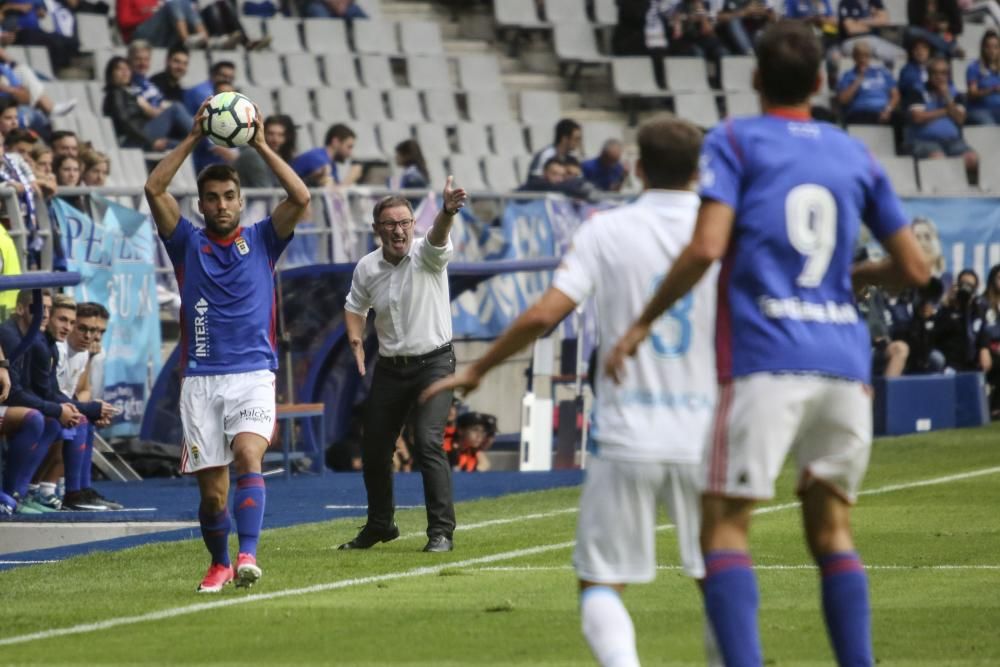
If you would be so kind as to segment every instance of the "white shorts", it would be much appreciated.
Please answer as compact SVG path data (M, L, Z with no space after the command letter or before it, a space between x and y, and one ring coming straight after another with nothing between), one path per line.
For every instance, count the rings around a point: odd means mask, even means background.
M774 483L789 452L794 451L799 477L799 493L814 481L822 482L848 502L855 500L869 460L872 435L872 401L869 387L860 382L814 375L758 373L736 379L720 388L713 431L706 456L706 493L750 499L768 499L774 497Z
M273 435L276 421L274 375L269 369L243 373L187 377L183 380L180 399L180 411L184 438L181 463L181 473L191 473L202 469L229 465L234 459L230 444L237 434L245 432L254 433L270 441Z
M699 539L701 514L700 509L700 484L703 474L701 464L613 460L595 456L588 459L588 466L581 497L576 546L573 561L579 579L602 584L650 582L656 577L656 535L657 501L663 502L676 528L682 566L689 576L701 579L705 574Z

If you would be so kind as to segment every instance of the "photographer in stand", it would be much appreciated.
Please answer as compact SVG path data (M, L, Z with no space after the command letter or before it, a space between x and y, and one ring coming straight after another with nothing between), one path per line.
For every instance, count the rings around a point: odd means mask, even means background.
M939 348L944 356L947 366L955 371L989 371L992 364L987 336L984 326L986 307L984 300L978 296L979 279L974 270L964 269L959 274L944 300L936 316L936 334Z

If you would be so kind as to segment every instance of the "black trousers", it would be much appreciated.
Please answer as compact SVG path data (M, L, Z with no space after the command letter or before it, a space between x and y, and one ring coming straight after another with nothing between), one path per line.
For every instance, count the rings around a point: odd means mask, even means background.
M455 523L451 469L442 446L443 433L451 403L452 392L442 392L423 405L419 405L417 399L421 391L434 381L455 372L455 353L449 350L423 360L406 364L392 364L389 360L381 359L376 363L372 385L365 412L362 445L363 474L368 498L368 526L387 530L393 521L394 509L392 459L397 439L404 424L409 422L413 426L414 445L412 454L422 474L429 536L442 535L452 539Z

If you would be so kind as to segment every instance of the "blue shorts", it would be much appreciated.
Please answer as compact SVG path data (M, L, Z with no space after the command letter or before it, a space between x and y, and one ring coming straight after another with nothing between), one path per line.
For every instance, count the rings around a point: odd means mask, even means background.
M951 157L960 156L972 150L964 141L961 137L951 139L939 140L913 139L911 143L911 149L914 157L921 159L928 158L932 153L940 151Z

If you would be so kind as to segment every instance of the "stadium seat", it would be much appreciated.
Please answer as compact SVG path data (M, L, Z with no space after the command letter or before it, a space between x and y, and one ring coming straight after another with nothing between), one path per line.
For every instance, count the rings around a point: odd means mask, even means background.
M346 90L327 87L315 88L313 92L315 101L317 120L327 119L331 122L345 122L352 117L349 108ZM292 107L287 108L282 104L283 113L293 114ZM294 98L290 98L291 104L295 104ZM279 102L281 99L281 91L279 91Z
M466 103L469 120L482 123L489 123L512 120L509 97L506 91L502 90L482 91L466 94Z
M439 158L444 158L451 154L452 152L445 130L444 126L434 123L420 123L415 126L415 135L425 157L426 158L434 157Z
M499 65L495 55L464 54L458 57L459 84L462 89L470 91L494 91L503 88L503 82L501 78Z
M287 85L282 70L281 61L273 54L265 52L250 52L247 56L250 78L255 86L279 87ZM245 86L238 86L242 89Z
M364 121L356 121L350 124L351 129L355 132L356 136L353 157L354 160L362 162L384 162L385 158L379 146L374 124L366 120ZM323 137L319 135L316 141L321 141ZM324 133L327 127L323 127Z
M103 116L97 116L98 125L100 130L100 135L104 141L104 146L109 146L117 149L117 138L112 121L109 117Z
M353 42L355 52L363 54L397 55L398 51L396 42L395 27L394 23L376 19L361 21L352 21Z
M403 53L410 55L440 55L444 53L442 36L439 25L434 21L402 21L398 24L399 34L399 42Z
M880 161L886 172L896 192L902 195L912 195L918 193L914 161L911 157L899 156L901 157L891 157L881 158Z
M477 123L458 123L456 129L458 144L458 152L462 154L473 156L484 156L490 154L490 150L487 138L485 126Z
M1000 153L992 153L980 152L979 177L979 185L982 190L995 194L1000 194Z
M599 51L593 26L588 22L558 24L554 26L554 41L555 53L561 61L581 64L582 65L607 63L609 59Z
M453 90L454 86L452 82L449 60L442 56L411 56L406 59L408 84L412 88L424 90Z
M531 157L530 155L522 155L520 156L515 156L513 160L514 164L515 172L519 184L527 182L527 172Z
M752 77L755 66L755 58L751 56L726 56L721 59L722 90L734 92L754 92Z
M240 16L240 24L244 32L250 40L258 40L265 36L263 21L260 19L248 16Z
M355 3L364 10L367 15L371 18L382 18L382 9L380 0L355 0Z
M520 184L514 165L513 160L511 156L486 156L483 161L484 173L487 182L491 189L505 192L515 190Z
M413 138L413 133L410 124L390 121L378 122L378 132L383 153L390 162L394 160L395 147L398 143Z
M967 90L967 81L966 74L969 64L974 60L978 58L978 54L974 58L953 58L951 61L952 82L959 93L965 93Z
M449 157L450 173L456 176L461 182L463 187L468 190L474 191L478 190L480 191L489 189L483 179L481 169L479 157L474 157L467 155L457 154Z
M527 151L525 146L523 126L516 122L498 122L491 125L493 153L497 155L510 156L525 154Z
M118 151L120 163L116 165L112 164L112 171L122 171L124 184L129 187L143 187L145 180L147 171L142 149L135 148L122 148Z
M516 28L527 28L538 29L547 27L538 17L536 0L504 0L500 2L494 2L494 17L496 25L501 28L509 27Z
M554 136L554 123L544 123L532 122L527 124L529 144L532 152L536 152L548 145L552 143Z
M388 100L390 112L393 120L410 123L422 123L425 119L422 111L420 99L417 91L412 89L400 88L388 90Z
M107 16L100 14L76 13L77 28L81 51L93 51L110 48L114 46L111 39L111 30Z
M889 17L889 24L893 25L906 26L908 17L907 4L907 0L885 0L884 5Z
M383 55L364 55L359 57L361 75L364 85L371 88L388 89L394 88L396 84L393 77L388 58Z
M307 51L316 54L320 53L350 55L351 51L345 21L334 21L324 18L307 18L302 21L304 44Z
M322 116L316 112L320 111L318 106L314 109L309 88L293 86L285 86L276 89L277 111L306 122L319 120ZM323 90L326 88L320 88L316 90ZM326 113L325 109L320 113ZM343 105L346 111L346 104Z
M712 128L719 122L720 118L714 95L710 93L679 93L674 95L673 100L675 116L687 120L703 128Z
M583 130L583 148L584 156L589 157L597 156L601 151L606 140L611 138L622 140L623 129L622 124L605 121L583 121L581 125ZM553 130L550 128L545 142L542 146L546 145L552 141ZM532 147L536 152L539 148Z
M980 188L995 193L1000 193L1000 130L995 126L966 126L963 130L964 140L978 152L980 160Z
M888 126L868 125L851 125L846 128L848 133L862 141L874 155L880 158L893 156L896 154L894 137L892 128Z
M104 86L102 82L94 81L87 81L85 82L74 82L70 85L72 90L77 91L73 96L82 101L82 100L90 99L90 107L95 114L103 114L103 101L105 94Z
M240 90L245 95L255 102L256 102L262 113L265 117L272 115L276 112L272 93L275 88L279 90L285 86L278 86L274 88L267 86L243 86Z
M596 25L604 27L609 27L617 25L618 21L618 11L616 5L616 0L595 0L594 5L594 21Z
M202 51L192 50L189 55L189 63L187 71L181 83L185 88L192 87L200 83L209 79L209 64L207 54ZM245 68L240 60L234 60L237 67L237 76L239 77L241 73Z
M710 91L707 75L706 61L702 58L694 57L668 57L664 59L667 89L673 92L706 92Z
M299 53L303 51L302 40L300 35L299 20L277 16L264 20L264 27L271 40L270 48L272 53Z
M323 68L327 85L339 88L352 89L360 86L354 57L328 54L320 57Z
M550 121L554 126L561 116L561 104L558 92L547 90L529 90L520 91L518 100L520 119L524 122L541 122Z
M966 20L963 24L962 32L958 37L958 44L965 52L966 58L978 59L980 51L981 41L987 30L997 28L981 23L972 23Z
M52 79L56 78L54 72L48 49L43 46L26 46L25 50L27 58L19 62L27 62L35 72L43 78ZM156 63L163 62L162 57L159 61L154 57L153 62L156 69ZM103 69L98 75L103 77ZM10 56L9 49L7 46L8 56Z
M589 18L586 10L586 5L584 0L545 0L544 4L545 16L547 21L552 24L567 23L589 22Z
M927 194L961 194L970 192L963 158L959 157L952 158L926 159L917 161L918 180L921 192Z
M730 92L725 95L725 104L727 117L745 116L755 115L760 113L760 107L759 98L756 93L742 92Z
M651 59L646 56L637 56L633 57L616 57L611 61L612 83L614 91L619 97L669 98L669 94L657 85L654 75Z
M321 75L317 57L311 53L299 53L284 55L285 67L289 82L292 86L320 87L324 85Z
M453 125L459 121L459 116L454 94L450 91L432 91L422 91L425 108L428 118L431 122L448 125Z
M439 156L425 159L428 170L429 184L429 188L435 192L441 189L446 181L449 174L450 173L445 162L445 158Z
M386 120L388 118L385 112L382 91L368 88L359 88L351 91L352 103L353 101L354 118L371 122L378 122Z
M53 116L50 120L51 129L54 131L70 131L79 135L80 133L79 126L77 122L77 114L68 114L61 116ZM115 140L115 146L118 143L117 138Z

